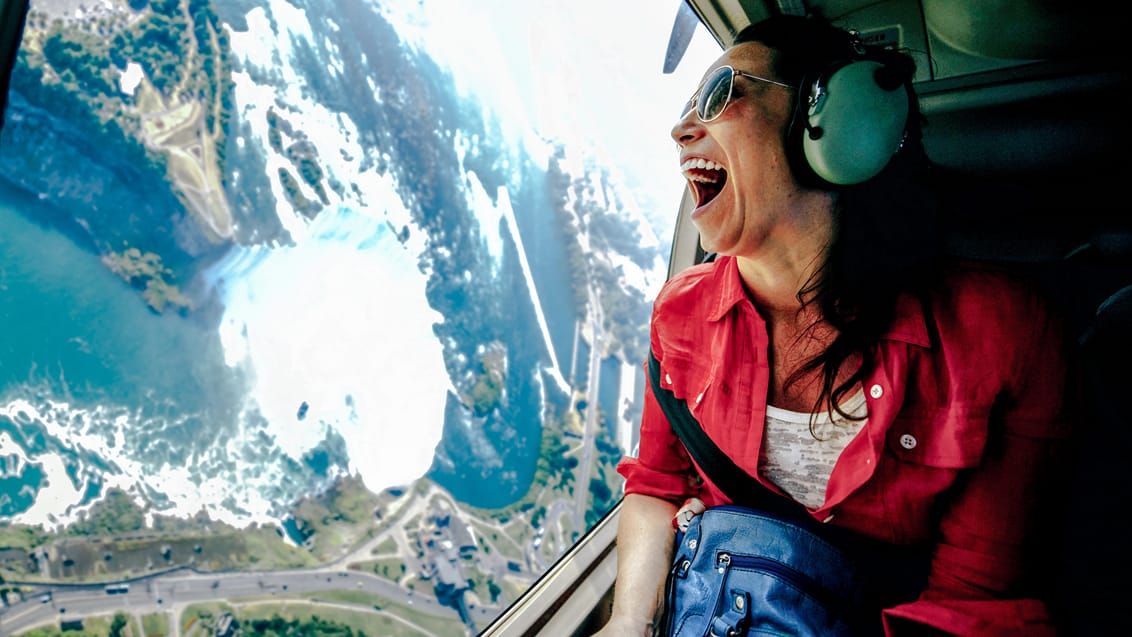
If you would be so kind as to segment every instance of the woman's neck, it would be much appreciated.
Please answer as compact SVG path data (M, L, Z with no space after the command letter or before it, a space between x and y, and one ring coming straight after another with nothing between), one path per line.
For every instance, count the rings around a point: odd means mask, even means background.
M812 252L808 255L798 254L777 258L755 259L742 256L736 256L739 273L747 292L766 320L774 322L794 322L803 308L803 301L800 292L811 285L825 257L824 250Z
M744 284L756 305L768 320L795 320L803 305L799 292L811 286L826 261L835 231L833 208L836 204L827 192L819 203L797 208L795 213L787 216L759 242L757 249L749 253L736 253L738 269Z

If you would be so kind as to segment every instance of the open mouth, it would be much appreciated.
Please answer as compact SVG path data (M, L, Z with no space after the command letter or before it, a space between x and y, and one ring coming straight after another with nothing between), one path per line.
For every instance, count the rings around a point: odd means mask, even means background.
M689 183L696 200L696 208L702 207L714 199L722 190L727 178L727 173L721 164L700 158L687 159L680 167Z

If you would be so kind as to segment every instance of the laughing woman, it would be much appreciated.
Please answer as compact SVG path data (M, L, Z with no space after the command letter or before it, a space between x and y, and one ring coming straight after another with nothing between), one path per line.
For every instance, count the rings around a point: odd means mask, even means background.
M813 519L892 546L920 548L928 558L923 584L896 591L874 611L869 634L1054 635L1039 558L1060 472L1070 426L1066 414L1068 350L1062 323L1024 281L992 267L937 259L933 176L921 142L911 58L895 51L870 51L850 33L815 19L781 16L748 27L712 66L671 133L697 206L691 215L704 249L718 258L685 270L669 281L655 302L651 323L651 352L659 361L664 388L686 401L706 433L734 463L779 497L800 503ZM626 457L618 468L626 480L617 541L619 567L611 618L600 635L650 635L656 626L678 526L730 500L691 458L648 388L637 457ZM839 93L859 89L864 104L835 104Z

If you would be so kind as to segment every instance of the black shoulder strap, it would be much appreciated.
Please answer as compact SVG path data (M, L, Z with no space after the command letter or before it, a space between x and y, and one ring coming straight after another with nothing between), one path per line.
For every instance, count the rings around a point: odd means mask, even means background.
M737 504L813 523L812 517L801 504L774 493L736 465L706 434L687 406L686 402L675 397L671 390L662 387L660 380L660 363L650 350L648 363L650 383L655 397L668 418L673 430L681 440L696 463L729 498Z

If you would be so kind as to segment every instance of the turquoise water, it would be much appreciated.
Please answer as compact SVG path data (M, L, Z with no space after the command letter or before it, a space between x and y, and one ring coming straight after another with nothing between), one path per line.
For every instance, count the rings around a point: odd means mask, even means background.
M104 485L131 473L144 475L145 467L174 464L195 453L232 424L234 397L239 393L237 380L224 364L217 335L207 327L178 315L160 316L151 311L138 294L102 265L97 255L65 234L29 219L58 214L32 197L0 188L0 407L27 404L34 416L16 407L0 417L0 448L6 438L10 446L0 450L0 519L27 511L50 483L48 457L60 458L65 475L84 504L101 495ZM131 467L123 465L122 458L139 463Z
M152 313L139 294L101 264L98 256L57 231L30 221L27 217L52 213L35 199L0 188L0 326L4 326L0 344L0 398L31 385L42 386L82 402L108 400L124 404L157 403L171 400L185 410L200 407L215 381L207 376L223 359L215 332L177 315L163 316Z

